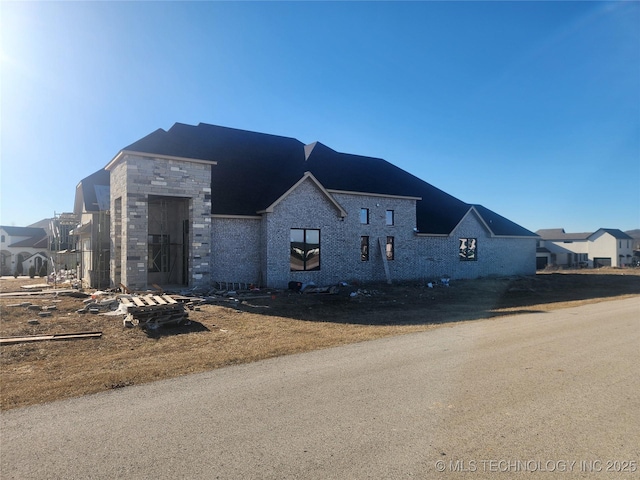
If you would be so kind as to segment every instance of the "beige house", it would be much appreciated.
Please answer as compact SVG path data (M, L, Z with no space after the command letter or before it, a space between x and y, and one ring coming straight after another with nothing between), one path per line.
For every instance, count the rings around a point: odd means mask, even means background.
M601 228L591 233L568 233L562 228L556 229L543 229L536 232L540 237L537 248L536 257L538 269L551 265L563 267L582 267L597 268L605 266L618 267L625 267L630 265L633 257L633 238L618 229L611 229Z

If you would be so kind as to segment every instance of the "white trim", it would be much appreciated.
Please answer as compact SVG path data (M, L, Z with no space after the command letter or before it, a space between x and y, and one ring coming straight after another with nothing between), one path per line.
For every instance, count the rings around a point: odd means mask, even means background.
M255 215L241 215L221 214L210 214L211 218L226 219L242 219L261 220L263 216Z
M167 155L133 151L126 150L122 150L105 166L105 170L109 171L112 168L121 160L122 160L127 156L139 156L149 158L154 158L192 163L205 164L217 165L217 161L197 159Z
M291 187L281 196L274 202L264 210L257 212L258 213L272 213L275 207L303 183L307 179L311 180L329 200L340 213L343 218L347 216L347 212L343 208L322 185L311 172L305 172L302 178Z
M387 198L397 199L414 200L422 200L422 197L418 197L397 195L387 194L371 193L355 191L347 191L331 189L327 189L327 192L334 194L345 194L352 195L367 196Z
M449 237L452 235L448 234L444 234L424 233L418 232L414 235L421 237Z

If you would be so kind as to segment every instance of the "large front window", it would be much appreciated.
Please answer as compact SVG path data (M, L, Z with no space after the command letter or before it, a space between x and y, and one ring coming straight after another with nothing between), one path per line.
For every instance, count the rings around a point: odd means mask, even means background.
M314 229L291 229L290 234L290 271L303 271L320 270L320 230Z

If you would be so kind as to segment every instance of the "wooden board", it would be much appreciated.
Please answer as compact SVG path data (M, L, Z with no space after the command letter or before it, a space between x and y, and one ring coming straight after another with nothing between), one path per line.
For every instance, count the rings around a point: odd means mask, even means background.
M38 335L19 337L10 337L0 338L0 345L5 345L19 343L40 341L55 340L77 339L86 338L97 338L102 336L102 332L81 332L77 333L44 335Z
M158 295L154 296L153 295L153 299L157 304L162 305L167 305L168 303L160 296L156 296Z

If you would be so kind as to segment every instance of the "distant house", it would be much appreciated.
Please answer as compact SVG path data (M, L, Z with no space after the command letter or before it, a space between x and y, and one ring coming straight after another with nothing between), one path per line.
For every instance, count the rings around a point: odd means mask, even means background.
M631 265L633 254L633 238L627 234L617 229L601 228L594 232L580 233L566 233L563 228L543 229L536 232L540 237L537 248L536 256L537 260L537 268L543 268L548 265L554 265L564 267L589 267L596 268L605 266L622 267Z
M2 275L12 275L16 273L27 275L31 266L35 268L37 275L43 265L47 263L50 256L49 245L49 237L44 228L30 227L0 226L0 270Z
M448 276L454 278L535 273L535 234L481 205L465 203L384 160L337 152L318 142L306 145L295 139L204 124L195 126L176 124L167 131L160 129L124 148L104 167L109 176L110 283L136 289L145 288L152 284L197 286L221 282L235 282L285 288L291 281L324 285L345 281L400 281ZM88 203L89 184L107 186L103 172L80 181L75 210L84 219L77 232L82 241L95 242L96 213L104 212L104 206L92 211ZM83 251L96 251L87 244Z

